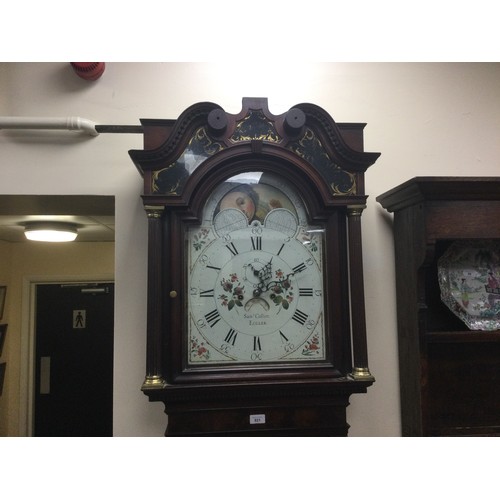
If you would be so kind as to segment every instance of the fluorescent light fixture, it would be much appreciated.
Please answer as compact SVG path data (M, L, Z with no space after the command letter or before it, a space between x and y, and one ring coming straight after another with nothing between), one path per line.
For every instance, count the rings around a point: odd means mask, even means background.
M74 241L77 236L77 229L75 225L70 223L56 222L34 222L25 224L25 235L28 240L36 241L55 242L61 242Z

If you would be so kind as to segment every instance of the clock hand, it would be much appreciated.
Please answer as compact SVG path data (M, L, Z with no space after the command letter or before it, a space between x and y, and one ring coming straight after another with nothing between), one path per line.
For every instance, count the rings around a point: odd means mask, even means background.
M269 279L272 275L272 265L271 267L272 260L272 256L270 260L263 268L262 268L259 274L259 278L261 282Z
M251 264L249 264L253 271L254 276L259 277L259 282L253 292L254 297L259 297L263 291L270 289L266 287L266 282L272 275L271 268L272 256L270 261L261 268L263 269L258 270Z
M263 281L263 278L265 274L270 276L270 268L271 260L269 263L265 264L263 268L259 269L256 269L252 264L248 264L252 269L254 276L258 277L260 281Z
M287 274L285 278L281 279L278 281L273 281L269 282L263 290L264 291L268 291L274 286L280 286L287 282L291 276L293 276L297 273L293 272L288 274Z
M274 280L266 283L262 278L260 273L259 276L260 282L257 287L254 291L254 296L258 297L263 293L261 292L269 291L272 287L277 286L281 286L288 281L290 277L296 275L294 274L300 273L303 269L300 268L295 271L286 275L285 277L279 280ZM266 270L267 274L265 275L269 278L272 275L271 270L271 265L272 257L268 264L265 265L261 272Z
M259 270L255 269L255 268L251 263L249 264L248 264L251 268L253 272L254 276L258 277L260 272Z

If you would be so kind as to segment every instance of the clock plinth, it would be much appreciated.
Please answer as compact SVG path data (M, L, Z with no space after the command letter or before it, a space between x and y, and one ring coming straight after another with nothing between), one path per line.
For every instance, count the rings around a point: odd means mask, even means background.
M165 403L168 422L165 436L347 436L349 428L346 418L346 409L353 390L358 393L364 392L372 382L354 383L347 377L336 380L334 387L326 381L322 384L310 383L277 384L273 386L266 384L247 384L233 387L232 394L217 387L191 386L182 390L172 386L167 387L165 391L146 391L151 401L161 401Z
M363 393L375 381L368 368L362 265L361 215L366 205L364 173L380 154L363 152L363 124L336 124L324 110L312 104L300 104L280 116L269 112L266 99L244 97L242 111L234 116L213 103L195 103L176 120L143 120L145 149L129 153L144 179L143 201L148 218L148 289L147 376L141 390L153 401L163 401L168 417L167 435L347 435L346 409L351 393Z

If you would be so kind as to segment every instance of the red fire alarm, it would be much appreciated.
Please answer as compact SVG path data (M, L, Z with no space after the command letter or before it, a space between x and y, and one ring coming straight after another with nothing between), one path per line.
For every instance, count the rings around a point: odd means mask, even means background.
M71 65L78 76L85 80L96 80L101 77L105 69L105 62L70 62Z

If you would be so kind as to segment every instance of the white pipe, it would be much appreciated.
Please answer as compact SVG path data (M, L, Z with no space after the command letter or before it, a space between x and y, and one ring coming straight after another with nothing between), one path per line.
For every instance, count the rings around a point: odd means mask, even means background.
M27 129L50 130L59 130L82 131L90 135L95 136L99 135L95 128L96 124L88 119L77 117L54 118L18 117L0 117L0 129Z

